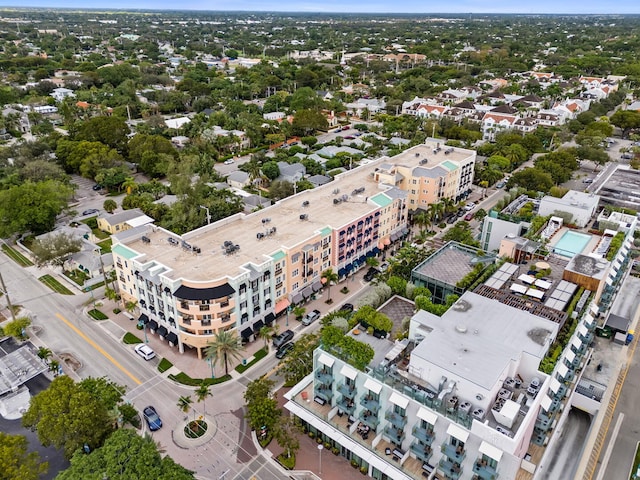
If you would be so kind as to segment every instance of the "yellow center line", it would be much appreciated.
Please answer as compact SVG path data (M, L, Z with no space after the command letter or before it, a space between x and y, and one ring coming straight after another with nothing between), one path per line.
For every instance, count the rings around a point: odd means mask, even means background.
M56 312L56 316L61 320L82 338L116 366L119 369L138 385L142 385L142 382L127 370L123 366L101 347L99 345L61 315Z

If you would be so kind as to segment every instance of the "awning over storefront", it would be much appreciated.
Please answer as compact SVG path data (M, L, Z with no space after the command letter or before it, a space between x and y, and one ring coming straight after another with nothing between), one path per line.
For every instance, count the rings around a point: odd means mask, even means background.
M269 326L274 322L275 318L275 317L274 313L269 313L265 316L265 320L264 320L266 325Z
M338 276L341 277L345 276L346 273L346 269L344 268L339 268L338 271Z
M291 302L292 304L296 304L300 303L303 299L302 293L300 292L296 292L298 293L293 294L291 298Z
M241 337L244 339L249 339L253 333L251 327L248 327L241 331Z
M166 327L164 326L160 326L157 331L158 335L162 337L164 337L167 335L168 331Z
M291 303L290 300L286 299L282 299L276 303L275 310L275 314L278 314L288 308Z
M394 242L400 237L400 234L396 232L396 233L391 234L390 239L393 243Z
M171 332L166 337L169 343L173 345L177 345L178 343L178 338L176 334L177 333Z
M234 294L235 290L227 283L219 286L207 288L194 288L183 285L178 288L174 294L175 297L187 300L197 300L216 299L226 297Z
M264 324L263 320L258 320L253 326L253 332L257 335L264 325Z
M311 286L309 285L305 287L304 287L301 293L302 293L303 297L308 298L313 294L313 290Z
M138 319L138 323L147 324L149 321L149 317L145 314L144 313L140 315Z
M409 234L409 229L407 228L403 228L402 232L401 230L401 235L404 236L405 236Z
M155 320L151 319L148 323L148 328L150 328L152 330L157 330L158 328L158 322Z
M322 282L319 280L317 280L311 285L313 292L318 292L322 287Z

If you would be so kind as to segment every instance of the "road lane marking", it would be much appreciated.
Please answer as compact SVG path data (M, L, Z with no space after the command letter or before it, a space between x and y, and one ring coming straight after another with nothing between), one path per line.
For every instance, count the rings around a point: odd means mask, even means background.
M142 382L126 369L116 360L108 353L94 341L85 334L60 314L56 313L56 317L57 317L61 320L82 338L93 347L106 358L138 385L142 385Z

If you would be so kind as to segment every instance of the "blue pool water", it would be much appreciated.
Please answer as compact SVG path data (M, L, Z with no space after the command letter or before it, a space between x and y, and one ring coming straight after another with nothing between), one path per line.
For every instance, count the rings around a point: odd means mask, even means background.
M590 235L579 233L570 230L566 230L563 234L559 241L553 246L553 252L560 255L571 258L583 250L591 239Z

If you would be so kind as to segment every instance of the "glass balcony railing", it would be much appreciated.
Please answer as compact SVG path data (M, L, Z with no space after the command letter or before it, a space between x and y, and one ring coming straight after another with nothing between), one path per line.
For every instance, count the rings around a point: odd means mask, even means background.
M360 405L364 407L375 414L377 414L380 408L380 405L378 401L366 398L368 396L364 396L360 401Z
M332 400L333 394L332 389L327 387L321 386L316 386L314 389L314 396L322 398L326 402L330 402L331 398Z
M363 423L367 425L373 430L377 430L379 423L379 421L377 415L372 414L368 415L366 415L366 411L364 411L359 414L359 420Z
M442 471L447 479L457 480L461 477L463 469L458 463L449 461L442 458L439 463L439 467Z
M431 447L427 445L419 443L413 443L410 448L412 452L416 455L417 458L423 462L427 463L431 457L433 453Z
M405 438L405 434L403 430L396 428L392 426L388 426L384 428L384 432L389 438L392 442L398 445L401 445Z
M480 480L496 480L498 477L498 475L495 468L491 467L481 460L479 460L474 464L473 468L473 472L478 476Z
M458 463L462 463L466 455L464 448L454 446L448 443L446 443L441 446L441 451L447 458L453 462Z
M433 441L434 437L434 433L432 428L422 428L419 426L415 426L412 431L412 435L417 439L423 443L427 445L431 445Z
M344 412L348 413L350 416L355 410L355 405L352 399L349 398L344 396L341 396L337 403L338 408Z
M407 423L406 416L401 415L397 413L390 409L385 413L385 419L389 421L393 426L399 429L404 429Z
M354 386L350 386L346 384L343 383L338 386L338 392L342 394L343 396L347 398L352 399L354 398L357 392Z
M333 378L332 374L324 372L320 370L316 372L316 379L321 383L325 385L329 385L333 382Z

